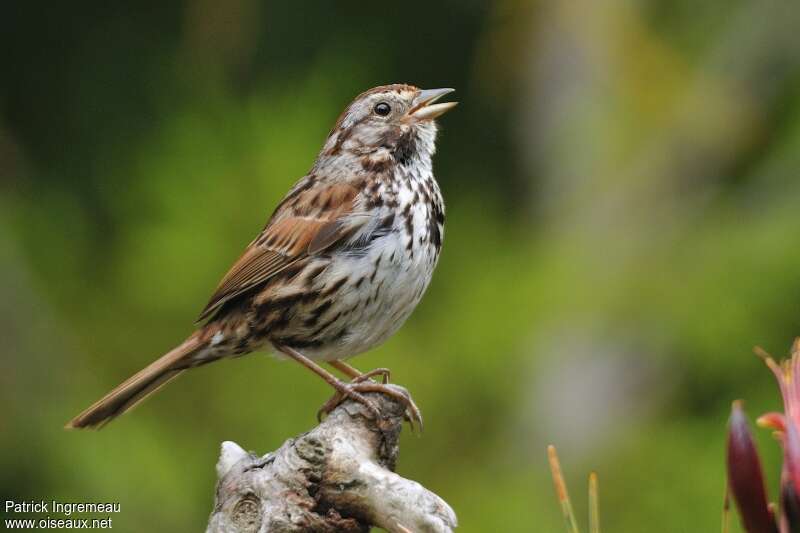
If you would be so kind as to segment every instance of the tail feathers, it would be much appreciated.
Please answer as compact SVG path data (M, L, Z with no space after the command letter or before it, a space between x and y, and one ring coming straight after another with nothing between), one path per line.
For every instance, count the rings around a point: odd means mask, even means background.
M190 366L187 361L200 350L205 347L206 343L199 340L199 334L193 334L185 342L164 355L119 385L65 425L65 429L100 428L118 416L131 409L156 391L179 375Z

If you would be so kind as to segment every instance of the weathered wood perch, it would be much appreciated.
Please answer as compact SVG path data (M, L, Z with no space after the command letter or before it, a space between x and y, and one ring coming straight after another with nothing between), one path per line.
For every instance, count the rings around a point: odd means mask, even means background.
M372 526L394 532L434 533L451 532L456 526L456 515L447 503L415 481L406 479L394 473L404 408L398 401L382 394L368 394L384 415L381 421L375 421L361 404L348 400L338 407L320 424L310 431L287 441L276 451L260 457L247 452L234 442L223 442L217 467L218 479L214 507L206 533L225 533L368 532Z

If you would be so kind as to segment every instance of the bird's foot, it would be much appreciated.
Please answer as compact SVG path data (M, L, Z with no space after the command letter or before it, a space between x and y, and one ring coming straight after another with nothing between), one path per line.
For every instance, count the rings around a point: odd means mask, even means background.
M421 432L423 425L421 412L411 397L408 393L388 385L389 369L379 368L357 376L350 382L337 381L337 385L333 385L336 392L318 411L317 416L320 420L338 406L346 399L351 399L362 404L379 420L382 416L378 408L373 401L364 396L364 393L381 393L397 400L405 406L405 419L409 421L413 431L417 423ZM369 378L380 376L383 383L376 383Z

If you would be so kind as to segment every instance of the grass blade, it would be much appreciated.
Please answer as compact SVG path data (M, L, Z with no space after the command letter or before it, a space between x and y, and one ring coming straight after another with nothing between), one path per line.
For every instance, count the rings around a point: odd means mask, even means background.
M599 500L598 477L596 472L591 472L589 478L589 533L600 533L599 508Z
M555 447L552 444L547 447L548 458L555 488L567 529L567 533L579 533L577 524L571 502L568 493L565 481L564 481Z

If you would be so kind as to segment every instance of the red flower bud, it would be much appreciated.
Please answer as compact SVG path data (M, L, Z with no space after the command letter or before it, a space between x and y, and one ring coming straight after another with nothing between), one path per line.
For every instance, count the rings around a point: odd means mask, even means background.
M735 401L733 405L730 420L727 447L727 465L729 486L736 502L743 525L748 533L777 533L778 529L773 515L768 505L766 491L759 457L740 401Z

